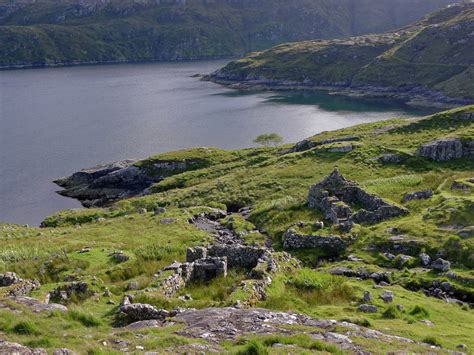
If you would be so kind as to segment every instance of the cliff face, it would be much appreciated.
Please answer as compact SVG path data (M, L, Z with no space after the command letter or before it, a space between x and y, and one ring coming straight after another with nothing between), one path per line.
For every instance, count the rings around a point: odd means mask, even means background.
M424 97L432 102L465 103L474 101L473 87L474 43L474 4L467 4L452 6L436 12L424 19L397 31L353 37L346 40L320 40L285 44L231 63L211 76L214 81L232 82L251 86L262 85L275 88L292 86L307 87L325 87L342 89L353 95L355 89L359 94L368 92L372 95L389 95L406 100L411 100L415 97Z
M452 0L378 0L319 0L315 1L303 0L265 0L259 1L241 0L68 0L59 2L50 0L0 0L0 67L29 66L99 62L194 59L242 55L249 51L260 50L285 42L321 38L335 38L393 29L407 24L440 7L452 2Z

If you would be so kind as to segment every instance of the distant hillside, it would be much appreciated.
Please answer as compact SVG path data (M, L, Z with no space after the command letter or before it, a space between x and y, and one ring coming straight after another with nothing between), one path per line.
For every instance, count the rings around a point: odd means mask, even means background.
M422 20L400 30L376 35L368 35L341 40L321 40L284 44L263 52L253 54L241 60L235 61L210 76L212 80L240 87L259 87L267 89L316 88L326 88L343 94L354 95L392 97L415 104L458 104L474 102L474 3L466 3L462 5L454 5L434 13Z
M259 0L60 0L0 0L0 68L10 67L35 66L106 62L190 59L239 56L251 51L260 50L286 42L321 38L325 39L351 36L394 29L414 21L428 13L456 0Z

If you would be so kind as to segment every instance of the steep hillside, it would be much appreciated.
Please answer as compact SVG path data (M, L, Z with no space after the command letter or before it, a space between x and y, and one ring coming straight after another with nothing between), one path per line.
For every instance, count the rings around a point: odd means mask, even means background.
M392 29L412 22L429 12L449 3L454 0L336 0L260 0L184 0L180 1L130 0L67 0L63 1L45 0L0 0L0 67L57 65L83 63L157 60L171 60L239 56L254 50L261 50L284 42L318 38L334 38Z
M257 52L241 60L233 62L210 76L211 80L228 84L235 84L234 87L247 87L273 89L326 88L343 94L391 97L415 104L426 104L431 105L435 102L446 104L465 104L474 101L474 3L467 3L443 9L414 24L396 31L350 38L343 40L325 40L300 42L281 45L263 52Z
M380 121L316 135L297 144L229 151L212 148L199 148L157 155L140 161L128 161L81 171L57 182L90 205L104 204L109 207L59 212L45 220L42 228L0 224L0 353L32 353L28 348L42 348L35 355L65 347L81 354L136 352L179 353L216 352L228 354L347 353L472 353L474 341L474 105L422 118Z

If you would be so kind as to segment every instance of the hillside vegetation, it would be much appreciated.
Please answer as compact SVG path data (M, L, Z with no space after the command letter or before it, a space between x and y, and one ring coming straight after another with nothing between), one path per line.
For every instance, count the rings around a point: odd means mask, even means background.
M43 221L43 228L0 224L0 272L15 272L18 279L0 274L0 333L3 340L50 351L63 347L89 354L151 351L181 353L197 351L246 354L327 352L331 353L390 352L446 353L458 349L467 353L474 349L474 225L474 105L421 118L380 121L317 135L295 145L227 151L214 148L199 148L162 154L132 164L129 172L142 168L154 177L162 169L176 169L148 188L147 195L118 201L106 207L59 212ZM346 224L336 225L327 220L320 209L308 207L309 188L331 174L342 175L368 194L374 194L403 213L383 221L355 224L346 230ZM226 275L219 274L170 289L176 267L201 251L196 247L223 242L229 247L266 252L251 271L230 265ZM319 248L288 248L288 234L298 234L302 243L314 239L325 242ZM97 189L104 185L85 179L85 173L74 178ZM352 204L354 211L361 212L363 205ZM218 257L200 260L222 263ZM33 299L51 302L35 305ZM335 208L344 206L341 200ZM8 281L17 280L3 288Z
M0 0L0 67L15 67L131 61L172 60L240 56L251 51L265 49L284 42L310 39L343 37L387 30L405 25L442 6L449 4L453 0L344 0L340 1L324 0L263 0L259 1L245 0L163 0L159 1L151 0L134 1L130 0L35 0Z
M448 105L464 104L474 101L474 34L474 4L467 3L449 7L434 13L422 20L396 31L350 38L343 40L319 40L284 44L262 52L256 52L243 59L233 62L210 76L211 80L232 85L238 88L293 89L325 88L341 94L383 97L391 97L415 104L432 105L436 102Z

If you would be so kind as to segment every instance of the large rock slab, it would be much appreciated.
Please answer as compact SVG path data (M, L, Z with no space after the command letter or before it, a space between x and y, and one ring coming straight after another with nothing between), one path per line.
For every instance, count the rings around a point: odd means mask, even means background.
M417 155L428 158L432 160L439 161L447 161L467 156L474 156L474 140L463 140L459 138L447 138L426 143L422 145L418 148Z

